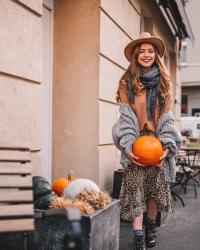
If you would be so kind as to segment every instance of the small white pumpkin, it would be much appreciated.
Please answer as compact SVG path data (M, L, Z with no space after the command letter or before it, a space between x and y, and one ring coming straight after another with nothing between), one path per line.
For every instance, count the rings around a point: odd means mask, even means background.
M98 187L96 183L89 179L83 178L79 178L77 179L72 181L64 188L63 195L64 198L75 199L81 192L85 190L89 191L100 192L100 188Z

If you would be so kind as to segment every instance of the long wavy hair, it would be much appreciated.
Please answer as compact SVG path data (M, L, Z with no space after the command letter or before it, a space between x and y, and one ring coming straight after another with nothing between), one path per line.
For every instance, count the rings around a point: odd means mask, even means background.
M131 80L132 88L136 96L143 87L142 83L140 81L140 77L137 70L139 63L138 65L138 60L140 45L138 45L134 50L132 55L131 62L128 68L122 76L120 80L120 82L123 80L128 83L129 81L130 76L128 75L131 75ZM155 47L153 45L155 52L155 61L154 63L158 66L160 73L160 82L158 85L157 90L160 94L164 101L165 103L166 97L172 95L171 84L172 86L170 76L165 66L161 60ZM119 87L118 89L116 98L117 102L120 102Z

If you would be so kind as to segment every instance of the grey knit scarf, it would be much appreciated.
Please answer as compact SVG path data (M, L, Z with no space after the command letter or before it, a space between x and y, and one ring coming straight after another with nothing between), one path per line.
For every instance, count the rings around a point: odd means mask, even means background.
M144 73L138 65L138 75L139 73L141 83L143 84L146 89L146 106L148 119L150 120L154 117L156 104L157 96L158 98L160 107L161 105L162 107L164 101L160 94L159 92L158 94L157 87L158 86L160 79L160 73L159 69L157 65L153 65L153 66L150 72ZM129 77L128 92L129 98L131 103L134 103L135 99L135 96L131 82L131 74L129 71Z

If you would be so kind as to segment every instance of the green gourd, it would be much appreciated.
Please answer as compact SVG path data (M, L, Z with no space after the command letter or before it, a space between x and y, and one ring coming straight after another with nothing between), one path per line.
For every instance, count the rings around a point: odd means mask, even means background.
M34 205L35 209L48 209L49 207L50 202L56 197L56 194L55 193L52 193L48 194L44 195L46 196L41 197L38 199L34 201Z
M48 194L51 194L52 193L52 189L50 184L49 183L47 179L41 176L35 176L32 178L33 182L33 191L34 201L39 199L40 198Z

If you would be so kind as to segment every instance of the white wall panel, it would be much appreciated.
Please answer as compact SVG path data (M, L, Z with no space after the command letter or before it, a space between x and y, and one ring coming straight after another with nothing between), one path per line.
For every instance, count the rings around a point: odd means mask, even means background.
M199 66L183 67L181 71L181 82L183 82L183 86L186 85L190 86L189 85L191 84L192 85L198 85L199 87L200 83L200 73L199 75L200 69L200 64Z
M113 143L112 136L112 126L116 120L117 118L117 114L119 107L116 105L100 101L99 104L99 144L106 144Z
M116 147L113 145L108 145L104 146L99 146L99 184L100 188L110 190L108 191L112 191L111 188L112 187L114 170L118 169L120 167L119 160L116 156Z
M140 32L140 16L136 11L131 5L128 1L120 0L111 1L109 0L101 0L101 6L109 15L127 34L133 38L136 36L138 36Z
M24 81L4 76L0 76L0 84L1 88L0 97L1 102L0 109L1 118L0 121L0 136L1 140L5 141L14 140L24 140L30 143L32 150L39 150L41 146L40 143L41 138L40 113L41 100L40 97L40 85L36 84L28 83Z
M17 4L13 1L1 1L0 14L0 29L1 39L0 48L1 52L0 63L0 71L11 74L26 78L32 80L41 82L41 57L42 49L41 45L42 27L41 18L30 12L21 6Z
M124 48L131 40L114 24L112 20L108 17L101 11L100 16L100 52L109 58L125 68L127 68L129 64L127 60L124 55Z
M129 0L133 5L136 10L140 13L141 11L141 6L140 8L141 2L140 0Z
M39 14L42 14L42 0L17 0L22 3Z
M99 84L99 98L102 99L107 100L112 102L116 102L116 94L119 83L119 80L124 72L121 68L101 56L100 59L100 65Z

